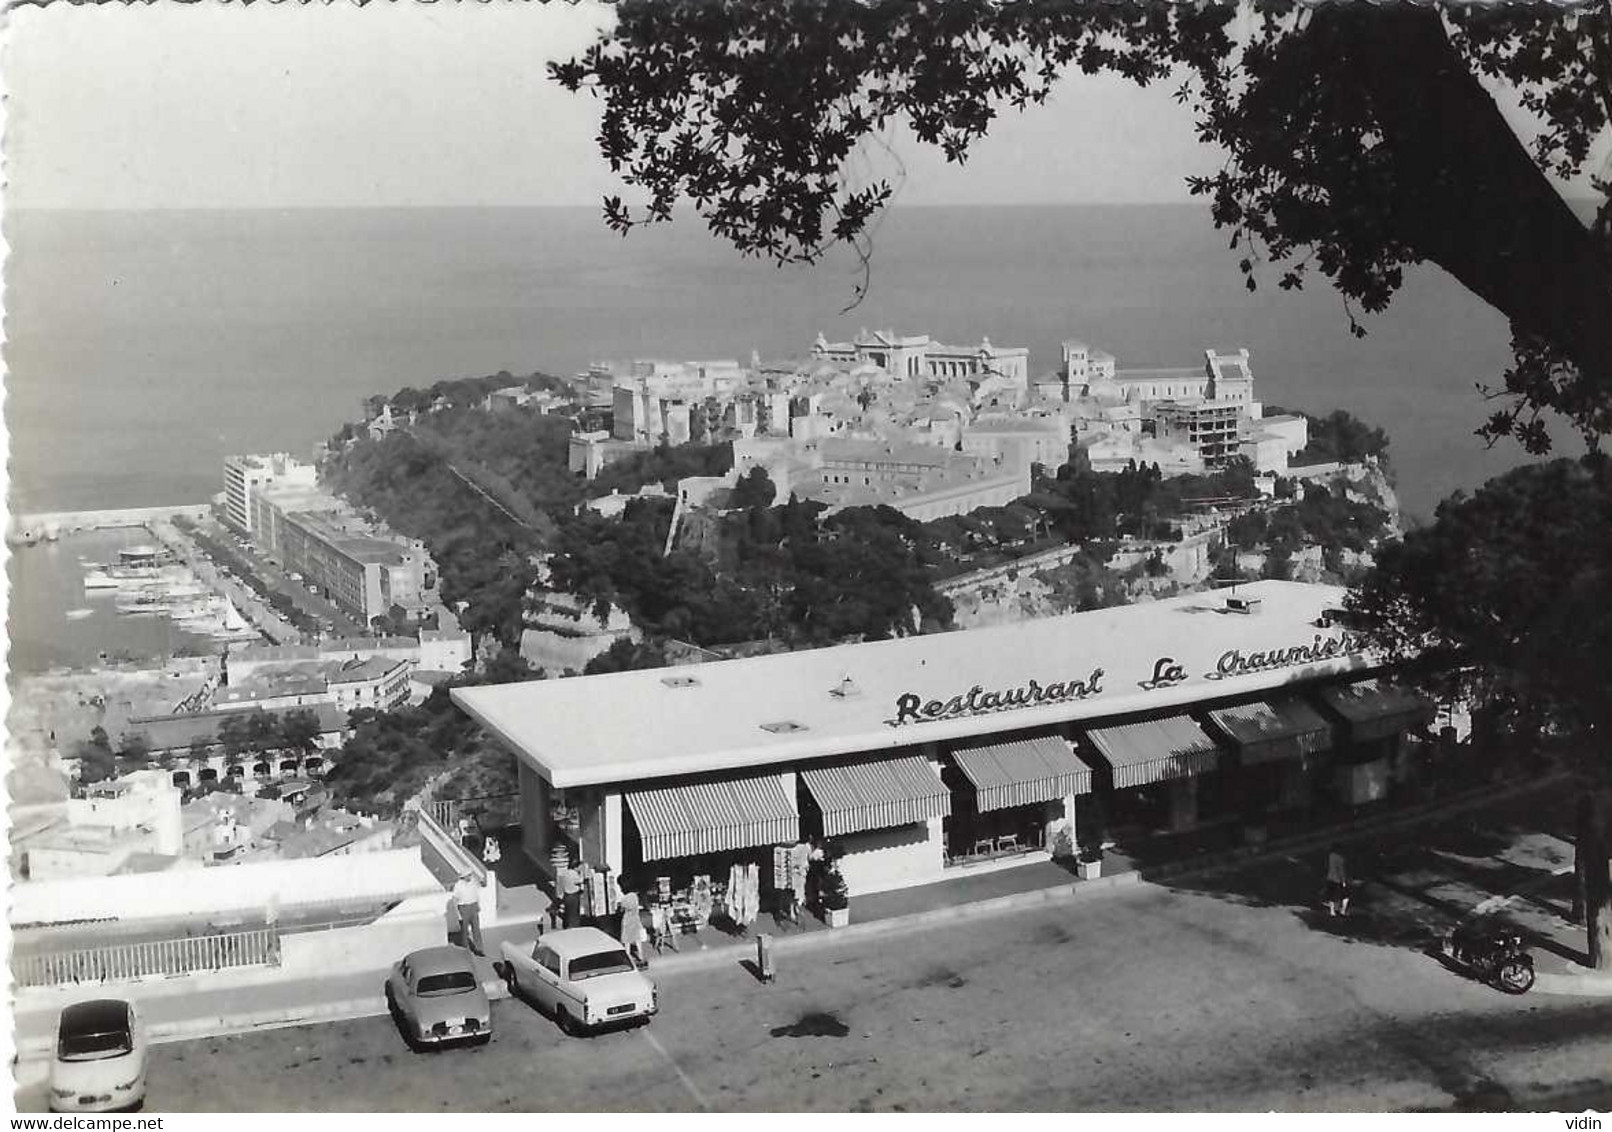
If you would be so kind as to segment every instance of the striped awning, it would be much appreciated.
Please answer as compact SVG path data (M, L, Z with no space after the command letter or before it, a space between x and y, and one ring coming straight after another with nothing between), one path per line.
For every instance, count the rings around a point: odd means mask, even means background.
M822 812L824 833L829 836L916 823L951 814L951 793L925 759L916 755L807 769L801 772L802 779Z
M1285 697L1215 710L1208 713L1210 720L1238 746L1241 765L1248 766L1290 759L1301 760L1332 748L1331 726L1321 714L1302 700Z
M1323 701L1346 721L1351 741L1363 742L1384 738L1428 723L1434 718L1436 710L1433 704L1413 691L1380 679L1373 678L1354 683L1323 688L1319 693Z
M1077 759L1066 742L1056 735L953 749L952 756L963 773L975 787L978 811L983 812L1048 801L1092 791L1091 770Z
M1220 754L1213 739L1194 721L1186 715L1174 715L1162 719L1086 731L1087 737L1113 768L1113 788L1121 789L1195 775L1216 769Z
M799 839L799 813L793 797L785 789L781 775L772 774L627 793L624 798L639 830L644 861L723 851L747 847L791 843Z

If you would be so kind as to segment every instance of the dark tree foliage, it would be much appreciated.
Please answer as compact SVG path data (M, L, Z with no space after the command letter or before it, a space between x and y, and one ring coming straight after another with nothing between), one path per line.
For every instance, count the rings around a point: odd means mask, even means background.
M75 755L79 761L78 777L82 784L89 784L113 777L118 773L117 762L108 734L101 726L92 728L90 739L76 744Z
M614 642L606 651L595 657L585 666L583 675L591 675L665 667L668 661L663 647L653 642L640 642L624 637Z
M452 408L466 409L478 406L489 392L513 386L570 395L572 391L568 383L553 375L537 372L517 378L506 370L496 374L477 378L456 378L439 380L424 390L406 387L389 396L377 395L366 399L366 409L371 416L379 415L383 406L390 404L394 413L427 412L443 405Z
M1525 745L1544 731L1578 736L1593 754L1599 780L1585 811L1598 824L1580 829L1579 857L1587 845L1606 845L1607 827L1596 817L1607 813L1612 766L1604 748L1612 729L1612 697L1607 694L1605 658L1612 654L1612 468L1603 456L1522 467L1492 481L1469 497L1459 493L1440 505L1432 524L1379 551L1377 568L1349 604L1391 659L1410 664L1427 686L1444 694L1469 694L1501 729ZM1603 849L1597 867L1579 871L1591 913L1591 961L1612 968L1612 890Z
M1345 410L1334 410L1323 417L1267 404L1264 409L1265 416L1294 415L1303 417L1307 421L1308 445L1293 458L1293 463L1300 466L1329 462L1362 463L1368 456L1386 463L1389 437L1383 429L1360 420Z
M311 710L297 709L280 714L278 723L281 741L286 748L308 752L315 750L322 730L317 714Z
M513 756L452 702L449 691L453 687L524 680L536 676L517 655L506 651L503 662L489 665L485 676L466 675L436 689L421 703L384 712L359 708L348 715L352 733L323 779L336 805L389 817L397 814L407 799L420 791L432 777L446 773L454 789L444 791L454 796L510 793L517 790Z
M732 493L731 506L742 509L760 508L764 509L772 506L776 500L777 489L764 467L757 466L738 481Z
M676 481L683 478L724 475L732 466L732 444L685 444L674 446L663 443L647 451L634 453L613 462L602 469L597 477L587 485L587 496L594 497L609 495L612 491L633 492L645 484L658 482L669 491L674 490Z
M1180 533L1174 522L1207 501L1251 500L1259 497L1252 464L1239 456L1225 468L1209 474L1165 477L1158 466L1132 463L1118 473L1094 473L1084 461L1063 465L1052 480L1040 478L1033 493L1021 502L1040 511L1064 542L1080 542L1124 536L1164 540L1179 539Z
M784 262L813 261L833 242L855 242L866 256L871 222L894 192L887 180L856 177L853 157L901 122L959 163L1004 110L1041 102L1065 72L1112 72L1144 84L1183 77L1177 97L1194 114L1201 139L1228 154L1219 171L1187 180L1227 231L1251 290L1267 268L1289 289L1319 269L1354 308L1377 313L1391 300L1409 264L1434 262L1511 320L1516 355L1485 435L1514 435L1533 452L1549 445L1539 413L1558 412L1589 439L1612 426L1612 321L1611 186L1599 183L1600 219L1593 231L1560 199L1544 172L1578 173L1612 113L1612 12L1605 4L1499 6L1324 4L1255 0L1252 19L1240 24L1238 4L1100 4L1061 0L961 0L935 5L899 0L620 0L615 25L580 57L550 66L555 79L572 90L589 89L603 100L600 151L642 204L606 198L605 221L617 230L671 219L677 201L688 199L712 230L744 252ZM1479 76L1514 84L1545 126L1531 154L1512 132Z
M469 602L461 624L472 633L492 632L504 645L517 645L523 625L524 597L536 574L531 559L544 550L555 536L555 515L565 516L581 497L580 487L567 468L570 421L522 410L497 413L451 410L430 415L428 422L377 441L361 440L328 460L322 472L333 489L372 511L401 533L424 540L441 573L443 599L450 604Z
M755 506L722 516L715 553L679 547L664 554L671 505L652 501L633 501L617 522L584 513L566 526L551 566L554 587L586 598L602 613L607 602L621 606L649 634L708 646L771 638L802 645L902 635L951 622L951 603L933 593L920 525L889 508L850 509L820 522L823 505L791 499L778 507Z

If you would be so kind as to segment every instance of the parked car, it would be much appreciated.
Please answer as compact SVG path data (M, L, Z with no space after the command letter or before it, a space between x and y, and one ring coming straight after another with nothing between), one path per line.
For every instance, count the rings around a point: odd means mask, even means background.
M486 1043L492 1036L491 1008L469 952L459 948L444 946L412 952L394 966L386 982L387 1005L412 1047L435 1046L457 1042Z
M49 1074L49 1107L56 1112L105 1112L137 1107L144 1102L147 1085L147 1042L133 1004L117 999L99 999L75 1003L64 1008L59 1018L54 1053Z
M567 1034L578 1035L609 1025L646 1021L659 1011L656 984L641 972L620 943L598 928L584 927L551 932L525 943L506 941L502 944L502 962L497 965L513 996L524 997L552 1016Z

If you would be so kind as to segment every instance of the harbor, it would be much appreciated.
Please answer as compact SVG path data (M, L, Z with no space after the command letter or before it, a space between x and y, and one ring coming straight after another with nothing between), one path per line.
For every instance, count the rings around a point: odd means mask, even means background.
M214 567L172 523L146 517L146 526L116 521L122 512L79 513L52 537L14 545L9 569L12 591L10 666L18 674L88 670L116 664L166 663L172 658L214 655L232 644L260 641L266 636L277 643L297 639L296 631L263 606L245 585ZM175 514L175 509L161 509L162 516ZM45 530L41 525L15 529Z

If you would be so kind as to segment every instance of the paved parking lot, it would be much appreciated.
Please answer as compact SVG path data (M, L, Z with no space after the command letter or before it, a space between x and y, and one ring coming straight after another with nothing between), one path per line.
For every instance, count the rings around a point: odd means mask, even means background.
M1074 901L787 956L776 984L764 987L737 966L664 973L661 1015L648 1028L577 1041L518 1000L494 1004L496 1036L488 1047L412 1055L385 1017L158 1047L153 1065L151 1109L375 1110L912 1110L1299 1111L1573 1109L1612 1107L1612 1013L1606 999L1503 995L1445 968L1422 949L1433 934L1485 891L1478 878L1513 879L1515 844L1533 844L1531 861L1552 850L1501 807L1492 813L1350 850L1367 879L1358 916L1333 923L1314 907L1320 864L1309 856L1276 859L1111 898Z

